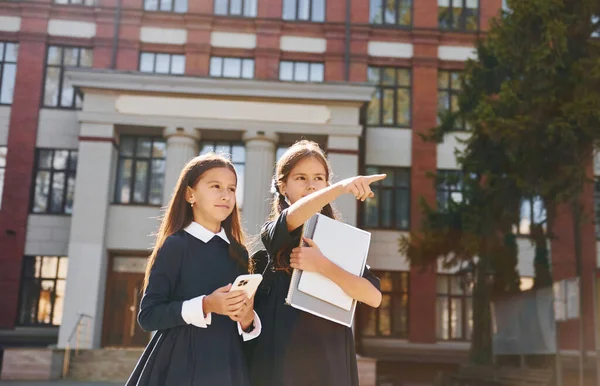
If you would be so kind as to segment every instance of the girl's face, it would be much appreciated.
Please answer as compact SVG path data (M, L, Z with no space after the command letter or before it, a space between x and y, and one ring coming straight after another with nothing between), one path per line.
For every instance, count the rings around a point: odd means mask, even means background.
M289 174L285 182L281 184L280 189L281 193L287 197L291 204L312 193L328 186L326 167L316 158L311 156L298 161Z
M219 231L221 227L221 223L233 212L236 201L236 189L237 179L235 173L228 168L224 167L220 167L210 169L203 174L197 184L192 188L188 188L187 197L188 204L193 202L193 208L194 220L207 228L215 232Z

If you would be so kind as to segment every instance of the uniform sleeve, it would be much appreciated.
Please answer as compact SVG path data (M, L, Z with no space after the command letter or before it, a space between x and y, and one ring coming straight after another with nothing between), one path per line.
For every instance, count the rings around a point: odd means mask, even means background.
M184 241L174 236L169 236L158 252L158 253L150 273L148 284L142 299L138 316L138 321L141 327L146 331L152 331L168 329L178 326L187 324L182 315L183 300L173 300L173 296L179 277L184 251Z
M285 209L275 220L265 223L261 231L261 239L268 253L272 256L276 256L279 251L283 248L293 247L294 241L301 233L302 226L299 227L291 232L288 231L287 224L287 209Z
M381 289L380 282L379 278L372 273L368 264L365 268L362 276L366 279L381 293Z

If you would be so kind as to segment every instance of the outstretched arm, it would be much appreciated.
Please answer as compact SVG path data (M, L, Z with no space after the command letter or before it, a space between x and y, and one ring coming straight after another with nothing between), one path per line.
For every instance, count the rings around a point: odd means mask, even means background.
M290 206L287 211L287 227L290 232L296 229L302 225L311 217L315 214L321 211L323 207L330 203L343 194L347 193L351 193L358 199L362 201L366 199L374 196L369 185L374 182L384 179L387 176L384 174L352 177L341 181L326 188L315 192L299 200Z

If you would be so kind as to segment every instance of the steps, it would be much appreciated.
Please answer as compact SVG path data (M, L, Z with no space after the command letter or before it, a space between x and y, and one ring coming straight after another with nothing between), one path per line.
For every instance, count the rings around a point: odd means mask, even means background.
M103 349L80 350L76 356L73 352L69 372L68 379L84 381L106 381L125 382L131 373L142 353L144 349L118 348L105 348Z

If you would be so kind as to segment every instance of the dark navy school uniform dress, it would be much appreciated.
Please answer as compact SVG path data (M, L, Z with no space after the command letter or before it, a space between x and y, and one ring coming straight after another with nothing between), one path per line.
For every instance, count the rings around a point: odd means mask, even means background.
M284 271L271 272L270 267L265 274L260 292L256 295L255 308L262 322L262 331L260 337L253 341L252 355L250 360L251 382L252 386L358 386L358 374L353 334L350 328L299 310L285 304L285 299L289 288L291 275ZM285 209L276 220L265 224L262 231L262 240L266 250L273 260L280 249L285 248L286 252L285 257L289 263L289 251L300 244L301 228L288 232L286 219L287 213ZM379 279L366 268L363 276L379 289ZM257 253L256 260L263 260L268 256L264 253ZM266 266L264 261L256 261L257 268Z
M256 330L249 334L242 334L238 324L225 315L212 314L206 318L205 329L185 322L185 301L194 302L192 311L196 312L202 303L199 297L210 294L218 288L233 282L238 275L245 273L237 262L229 256L227 237L223 231L216 235L196 223L192 223L187 229L168 237L159 252L150 274L148 286L142 299L138 319L140 326L147 331L156 331L125 386L249 386L248 370L243 350L244 340L254 337L261 332ZM255 323L260 323L255 316Z

